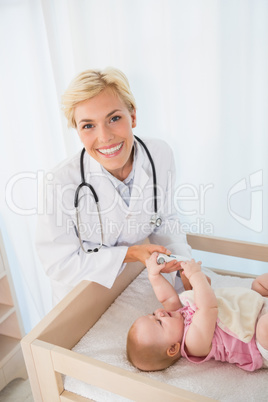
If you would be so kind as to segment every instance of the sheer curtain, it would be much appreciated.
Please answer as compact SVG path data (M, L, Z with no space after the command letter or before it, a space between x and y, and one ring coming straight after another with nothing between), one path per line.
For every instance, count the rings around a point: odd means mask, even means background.
M264 0L194 0L190 2L177 0L68 0L0 0L0 50L1 54L0 77L1 185L5 195L1 199L0 210L1 228L26 332L34 326L50 308L50 286L36 254L34 242L36 218L45 204L44 179L51 168L81 147L75 132L67 129L60 108L60 97L72 77L84 69L111 66L119 67L128 77L138 105L138 124L135 133L141 137L157 137L165 139L174 149L176 160L178 181L175 200L184 228L189 231L267 244L267 171L268 41L268 2ZM224 259L218 256L202 256L205 265L216 265L224 268L259 273L267 271L267 264Z

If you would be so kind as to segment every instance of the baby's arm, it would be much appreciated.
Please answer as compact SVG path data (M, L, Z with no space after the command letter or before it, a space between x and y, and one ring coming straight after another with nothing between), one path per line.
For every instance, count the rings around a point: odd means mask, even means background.
M267 297L268 297L268 273L266 273L259 276L253 281L252 285L252 289L261 294L262 296Z
M180 264L184 270L184 273L189 280L193 288L194 292L195 303L197 308L190 326L186 335L185 342L189 355L196 356L206 356L210 352L218 314L217 300L214 292L207 280L205 275L201 270L201 265L193 260Z
M165 310L169 311L173 311L177 310L182 307L179 297L172 285L168 281L168 280L161 275L161 271L165 266L165 264L157 264L157 253L153 253L146 261L146 265L148 272L148 276L151 284L153 288L155 294L158 300L163 306Z

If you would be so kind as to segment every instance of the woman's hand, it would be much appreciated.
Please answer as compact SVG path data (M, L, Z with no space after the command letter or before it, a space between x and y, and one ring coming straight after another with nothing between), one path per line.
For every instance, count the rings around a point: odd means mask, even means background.
M150 258L151 254L155 252L169 255L172 253L166 247L153 244L144 244L142 245L138 245L130 246L128 249L126 256L124 260L125 263L139 261L146 265L145 261ZM165 264L164 270L163 268L160 272L167 273L168 273L179 270L181 267L179 262L175 260L174 260Z

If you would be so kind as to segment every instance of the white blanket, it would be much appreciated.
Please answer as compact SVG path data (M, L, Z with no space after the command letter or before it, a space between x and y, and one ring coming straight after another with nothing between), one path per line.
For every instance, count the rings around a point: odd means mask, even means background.
M164 371L151 373L142 373L128 362L126 356L126 339L129 328L135 319L142 315L151 313L160 306L154 295L145 270L140 275L116 300L94 326L79 342L73 349L76 352L81 353L105 362L155 379L223 402L266 402L268 398L268 370L262 370L252 373L246 372L228 363L216 362L212 360L201 365L193 365L184 358ZM111 401L120 402L126 399L99 389L70 377L66 377L64 381L65 389L99 402ZM206 274L211 277L213 288L242 286L246 288L250 288L252 280L218 275L208 270L203 269Z
M256 321L264 304L264 298L258 293L250 289L239 287L233 287L231 288L227 287L225 288L221 288L215 289L215 294L217 299L218 309L218 326L225 332L246 343L250 342L255 332ZM196 312L196 306L194 300L194 290L189 290L184 292L179 296L184 305L190 305Z

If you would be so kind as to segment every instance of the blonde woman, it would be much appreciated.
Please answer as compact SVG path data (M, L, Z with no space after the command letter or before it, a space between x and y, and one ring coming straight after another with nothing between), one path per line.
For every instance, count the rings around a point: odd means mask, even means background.
M37 232L37 249L45 270L51 281L54 305L83 279L97 282L110 288L117 276L124 268L127 262L140 261L145 264L145 260L154 252L179 254L190 258L191 250L186 241L186 237L181 231L173 200L173 188L175 180L175 171L172 150L163 140L147 139L145 134L142 141L133 135L133 129L137 126L136 104L126 76L120 71L114 68L108 68L102 71L88 70L78 75L71 83L62 98L63 108L69 126L76 129L84 148L81 152L64 161L52 171L46 203L47 208L45 213L39 216ZM180 262L174 260L166 264L166 272L180 269ZM142 244L148 236L151 244ZM177 276L178 286L183 285Z

